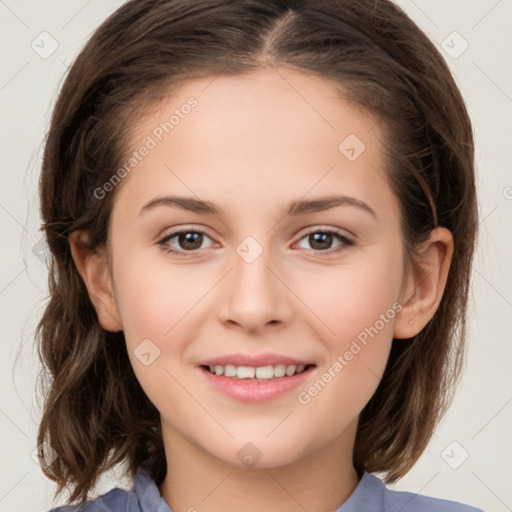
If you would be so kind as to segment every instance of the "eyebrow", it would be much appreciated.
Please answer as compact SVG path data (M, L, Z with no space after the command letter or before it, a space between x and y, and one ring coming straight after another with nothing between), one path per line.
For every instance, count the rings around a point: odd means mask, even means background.
M358 208L370 214L375 218L377 218L375 211L368 205L362 201L352 197L341 195L329 196L308 200L293 200L284 211L282 216L296 216L324 211L339 206L350 206ZM217 216L224 216L223 210L211 202L192 198L177 196L158 196L145 204L142 208L139 215L158 206L176 207L196 213L210 214Z

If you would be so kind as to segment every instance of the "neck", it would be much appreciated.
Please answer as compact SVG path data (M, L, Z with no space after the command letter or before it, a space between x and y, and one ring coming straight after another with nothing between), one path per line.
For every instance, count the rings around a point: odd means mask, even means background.
M357 423L353 424L337 439L306 457L283 466L262 468L242 468L233 466L212 456L196 446L192 445L182 437L164 428L164 441L167 458L167 474L160 488L161 494L174 512L223 512L230 510L249 512L261 511L272 512L314 510L318 512L331 512L341 506L350 496L358 485L359 479L352 462L352 451Z

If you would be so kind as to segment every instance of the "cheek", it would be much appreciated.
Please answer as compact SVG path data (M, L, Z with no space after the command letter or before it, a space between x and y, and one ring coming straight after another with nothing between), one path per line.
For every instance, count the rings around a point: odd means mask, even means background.
M194 314L194 310L204 296L215 284L214 276L206 271L199 275L198 271L192 272L191 268L184 265L168 265L160 254L160 258L147 258L139 261L135 256L119 262L115 276L116 282L116 300L122 320L127 332L127 339L131 337L131 342L136 342L136 337L148 337L163 342L172 336L174 332L182 328L182 324L186 324L187 318Z
M133 255L116 266L116 299L123 324L128 354L137 379L149 398L160 411L166 411L166 415L180 414L181 403L188 398L179 384L183 379L182 374L189 339L193 339L198 329L197 315L201 312L201 299L214 284L212 276L203 280L193 276L182 266L172 267L161 262L142 263ZM169 400L169 396L178 397L178 400Z
M343 267L334 267L316 275L313 280L304 273L302 281L309 284L303 288L302 295L313 313L322 321L329 334L326 341L332 350L342 351L350 346L350 340L357 338L361 334L360 338L364 338L365 332L375 326L384 339L391 336L396 311L401 306L397 303L401 286L402 266L401 262L395 255L383 253L379 258L361 258L356 264Z
M184 266L177 266L173 268L161 261L141 261L133 254L129 257L119 259L115 268L116 301L123 325L128 354L135 373L141 385L150 397L158 396L163 384L172 387L172 379L166 371L175 374L183 362L188 341L195 333L199 323L192 321L201 309L201 299L213 285L212 275L204 280L191 276Z
M165 255L155 250L150 253L146 251L134 252L117 260L114 275L116 294L116 301L123 325L128 352L135 372L144 389L152 396L161 389L162 381L167 382L170 378L165 370L178 377L190 364L189 348L193 340L200 338L202 329L212 309L212 296L222 274L207 265L202 266L171 263L165 259ZM158 354L154 361L146 367L138 358L143 346L147 346L151 355Z
M299 403L313 408L320 421L332 421L332 413L336 410L344 410L338 421L358 415L375 391L385 369L392 343L394 321L402 306L398 302L402 272L402 261L391 251L378 258L349 267L336 269L315 281L315 287L305 291L311 309L320 317L327 329L323 341L327 351L313 386L302 390L298 397Z
M340 320L336 326L336 335L327 340L329 356L321 366L317 368L315 378L299 391L296 397L303 417L313 430L319 429L325 438L334 438L345 429L350 421L357 418L377 389L385 369L392 343L392 328L395 311L392 307L384 310L385 320L367 314L361 315L357 318L355 314L350 318L340 316ZM346 325L342 322L343 318L347 319Z

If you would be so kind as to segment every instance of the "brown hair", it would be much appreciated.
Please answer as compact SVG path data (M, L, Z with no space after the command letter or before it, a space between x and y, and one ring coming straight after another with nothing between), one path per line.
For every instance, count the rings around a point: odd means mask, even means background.
M342 94L381 120L388 163L387 177L400 204L404 252L410 261L416 248L437 225L448 228L454 237L454 251L444 296L434 317L418 335L408 341L394 340L387 367L378 389L361 414L354 451L354 465L358 471L384 472L388 482L406 474L425 448L440 417L444 412L461 368L466 322L465 317L477 222L472 129L464 103L448 68L436 48L400 8L387 0L131 0L111 15L95 32L69 70L55 107L47 138L40 181L41 213L52 260L49 275L50 299L37 330L45 397L44 410L37 443L48 442L59 456L42 471L58 483L57 494L70 487L70 502L85 499L103 471L121 462L132 478L139 466L149 468L158 484L164 479L166 468L159 414L141 388L130 365L122 332L110 333L101 328L85 286L72 260L68 238L75 229L88 232L91 247L105 245L115 189L99 201L92 193L113 175L124 158L128 122L189 78L243 74L264 66L287 66L337 83Z

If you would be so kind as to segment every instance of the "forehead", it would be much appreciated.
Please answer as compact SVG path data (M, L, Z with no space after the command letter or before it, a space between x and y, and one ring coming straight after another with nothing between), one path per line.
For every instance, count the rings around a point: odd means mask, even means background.
M368 139L367 131L373 131L377 123L370 113L361 108L349 103L343 98L346 94L339 85L319 77L285 67L266 67L242 76L216 76L186 81L165 100L157 103L143 119L136 120L131 145L146 135L152 133L161 142L168 145L189 143L209 149L217 143L236 138L237 146L247 148L263 141L270 152L277 146L280 151L296 150L298 146L306 150L311 147L299 145L306 139L312 142L322 140L338 149L338 143L347 135L351 133ZM188 104L192 101L196 104L191 109Z
M151 147L124 179L122 195L129 195L131 204L139 204L165 190L208 199L214 194L216 203L219 195L229 194L231 199L246 209L277 201L292 200L310 193L326 194L341 188L349 189L360 188L366 182L366 199L383 194L391 201L391 193L384 178L384 157L379 139L380 134L376 119L369 113L343 99L339 88L329 81L287 68L268 67L243 76L219 76L187 81L166 99L156 105L141 119L133 122L127 156L145 146ZM252 204L250 196L258 199Z

